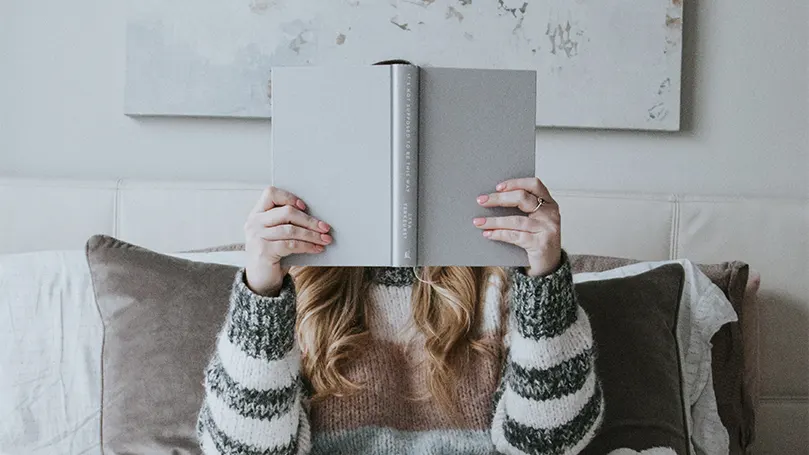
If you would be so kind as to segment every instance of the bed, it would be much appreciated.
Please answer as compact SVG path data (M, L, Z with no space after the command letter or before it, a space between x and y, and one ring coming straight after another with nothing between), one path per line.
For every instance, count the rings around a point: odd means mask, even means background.
M809 354L809 286L805 277L809 266L809 202L805 199L741 197L737 198L659 194L622 194L560 191L554 192L562 207L565 248L571 253L661 261L684 257L703 264L737 260L750 264L749 286L761 285L740 329L745 343L744 380L756 415L755 442L749 453L805 453L809 443ZM262 185L213 182L95 181L40 180L0 178L0 255L20 257L35 252L48 252L80 267L84 244L92 234L105 234L160 252L182 252L241 242L243 218L262 189ZM12 447L30 447L29 453L101 453L92 436L98 430L99 412L75 409L72 393L98 394L100 386L91 373L78 377L88 383L67 383L58 364L44 371L30 371L41 388L59 386L65 397L53 418L55 424L69 422L69 429L36 428L40 434L6 425L0 432L3 453L16 453ZM86 326L86 316L62 307L61 317L49 323L63 331L54 335L50 342L59 344L60 360L75 354L75 361L93 365L95 352L71 352L71 333L83 330L86 337L102 337L97 326ZM6 346L25 341L25 332L4 333ZM15 412L18 418L22 408L9 409L7 398L0 396L0 415ZM53 409L53 402L27 405L27 411ZM0 387L8 386L9 378L18 377L0 370ZM9 303L0 307L18 320ZM223 251L223 261L239 258Z

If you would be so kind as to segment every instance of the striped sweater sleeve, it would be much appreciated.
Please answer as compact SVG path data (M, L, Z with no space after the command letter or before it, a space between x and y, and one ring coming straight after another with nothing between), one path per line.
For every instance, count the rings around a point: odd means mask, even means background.
M310 448L309 424L300 370L301 357L294 334L296 312L294 283L288 275L285 279L279 297L263 297L252 292L245 283L244 270L237 274L232 290L226 322L218 337L214 353L205 374L205 398L197 420L197 434L201 448L206 455L220 454L237 455L288 455L309 453Z
M593 438L602 420L603 404L601 389L594 370L594 347L591 329L587 315L577 303L568 256L564 252L562 263L558 270L546 277L530 277L518 270L511 271L511 280L509 330L505 342L508 347L508 355L495 401L491 432L492 441L499 452L510 454L576 454L581 452Z

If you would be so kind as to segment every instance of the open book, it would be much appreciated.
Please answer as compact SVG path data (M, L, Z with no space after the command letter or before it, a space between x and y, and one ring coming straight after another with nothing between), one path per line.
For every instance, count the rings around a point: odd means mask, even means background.
M272 70L272 184L297 194L308 204L310 214L331 224L334 241L319 255L296 255L286 258L285 265L356 266L403 266L426 265L510 266L527 264L526 252L515 246L489 240L471 223L474 217L522 214L517 209L481 208L475 197L493 192L496 184L506 179L533 176L535 172L536 75L534 71L440 68L403 65L378 66L306 67L277 67Z

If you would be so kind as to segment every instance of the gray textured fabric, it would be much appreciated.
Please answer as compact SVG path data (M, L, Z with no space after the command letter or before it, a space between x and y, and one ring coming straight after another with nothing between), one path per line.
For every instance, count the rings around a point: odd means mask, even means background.
M202 383L205 369L212 352L217 333L228 309L228 300L236 268L177 259L146 250L106 236L94 236L87 242L86 251L97 302L104 326L104 337L102 359L102 449L104 454L201 454L195 434L195 424L204 393Z
M615 449L625 447L640 451L654 447L671 447L678 454L686 454L688 441L681 388L679 356L676 338L677 317L684 279L684 269L678 264L663 266L635 276L580 283L575 287L579 303L589 315L597 351L596 370L603 388L605 407L605 417L600 432L583 453L590 455L603 455Z
M200 441L206 453L287 453L300 448L306 453L309 441L330 441L330 446L311 446L312 453L368 453L351 446L354 432L365 428L402 430L399 426L386 427L379 419L359 427L349 425L350 416L370 411L377 419L389 412L380 399L358 402L328 414L328 419L338 428L347 424L343 438L319 439L323 429L316 424L296 427L276 426L277 421L305 421L304 408L298 404L303 391L297 385L297 371L291 371L290 356L296 357L291 345L295 291L290 280L286 280L278 297L259 296L249 290L238 272L230 299L230 310L218 346L206 375L207 396L201 410L198 427ZM505 374L501 379L501 389L508 387L513 393L498 395L491 433L503 433L503 439L481 438L473 450L487 453L493 444L499 449L517 448L526 453L562 453L589 441L603 416L602 395L595 373L590 333L584 312L578 312L570 269L565 254L562 266L547 277L529 277L519 271L513 271L509 304L516 316L516 333L524 334L524 338L512 336L509 345L520 354L509 355ZM367 270L369 277L386 286L407 286L414 278L409 268L374 268ZM422 446L423 437L432 438L428 428L409 434L408 453ZM453 441L433 440L430 453L458 453ZM551 415L559 425L536 427L533 420L518 411L546 418ZM560 358L554 366L540 367L529 359L536 355ZM526 350L554 336L556 348L541 352ZM273 384L271 389L254 389L246 384L259 377ZM571 407L561 408L553 401L564 396L571 397ZM563 360L561 346L570 347L573 359ZM362 366L372 371L381 366L372 358ZM390 452L392 446L374 447L374 451ZM488 407L488 399L471 404L478 407ZM389 440L381 443L396 446L398 442ZM318 414L317 404L312 404L314 413Z
M536 428L522 424L507 417L504 424L506 438L510 444L525 453L535 455L562 454L574 447L598 422L603 410L602 405L603 397L601 388L597 388L594 393L573 419L557 427L547 428Z
M726 324L712 337L712 368L714 388L720 417L729 434L731 455L740 455L745 453L754 440L755 418L754 398L751 391L745 387L744 374L745 369L744 352L745 343L758 342L751 338L756 334L742 334L741 327L746 317L753 317L744 313L745 289L749 274L749 266L743 262L733 261L714 264L703 264L697 265L722 291L728 299L739 317L739 321ZM639 262L638 260L590 255L570 255L570 261L574 273L605 271Z
M421 268L403 267L368 267L366 270L366 276L373 282L386 286L402 287L411 285L415 282L417 273L421 273Z
M578 402L574 405L580 411L560 425L540 428L512 419L507 410L502 426L505 439L509 445L524 453L535 454L567 453L587 439L590 433L598 430L604 415L604 403L602 389L594 367L595 349L584 349L570 359L561 361L548 368L536 368L517 361L511 350L516 348L515 344L521 339L542 342L553 339L559 342L567 338L569 342L582 339L572 334L578 324L586 324L585 315L580 315L567 254L563 252L561 265L556 271L544 277L529 277L522 268L509 268L510 287L509 302L512 323L510 341L511 346L501 386L505 385L522 399L535 401L539 403L575 395L579 390L585 390L587 380L595 380L594 390L585 402ZM504 397L506 409L517 404ZM545 411L552 415L555 410L550 406Z
M559 269L545 279L527 276L520 268L510 269L512 301L520 303L513 309L518 329L524 337L536 340L546 337L554 337L559 335L577 320L577 307L569 303L575 299L571 270L567 255L563 253L562 264Z
M290 275L285 275L279 297L256 296L247 286L244 270L237 272L230 298L230 310L225 334L230 341L250 357L263 360L280 360L293 348L296 314L295 300L296 296L293 281Z

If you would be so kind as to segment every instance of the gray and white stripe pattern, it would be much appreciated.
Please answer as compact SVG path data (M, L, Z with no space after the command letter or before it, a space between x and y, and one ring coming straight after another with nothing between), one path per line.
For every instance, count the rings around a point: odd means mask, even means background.
M547 277L533 278L512 270L509 298L510 315L509 330L503 342L509 351L499 385L493 399L494 410L490 429L440 428L414 431L391 427L370 425L327 432L310 429L308 398L300 368L301 354L294 335L296 308L294 283L286 277L279 297L271 298L255 295L245 284L243 270L237 274L232 291L228 316L205 374L206 397L198 418L197 429L200 444L205 454L290 455L313 453L397 453L430 450L436 453L489 453L493 450L510 454L576 454L583 450L595 435L603 415L602 393L594 370L594 346L588 317L576 302L569 262L565 256L560 270ZM412 284L412 269L379 271L371 277L383 286L376 293L380 299L407 307L411 293L404 288ZM491 299L487 298L486 315L499 316L499 290L490 282ZM369 409L350 409L345 412L391 412L372 408L378 405L371 401L361 404ZM375 333L375 340L391 340L392 334ZM379 366L371 358L364 367L370 370ZM489 325L496 328L500 322L493 319ZM388 327L371 324L372 328Z
M279 297L271 298L254 295L245 285L243 272L239 272L234 283L227 322L218 340L216 349L205 375L206 399L199 415L197 429L201 447L206 454L289 455L308 453L310 436L304 402L305 398L300 373L300 354L294 339L295 309L295 291L291 278L286 278Z
M510 274L511 285L510 296L511 315L506 343L509 347L509 354L499 389L495 397L495 409L492 424L492 439L498 451L509 454L575 454L581 452L593 438L603 418L603 399L600 386L595 374L592 335L587 314L577 305L569 262L565 257L559 270L547 277L530 277L515 269Z

